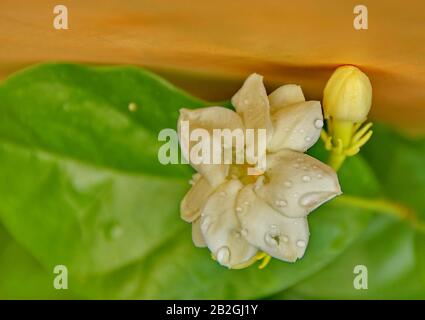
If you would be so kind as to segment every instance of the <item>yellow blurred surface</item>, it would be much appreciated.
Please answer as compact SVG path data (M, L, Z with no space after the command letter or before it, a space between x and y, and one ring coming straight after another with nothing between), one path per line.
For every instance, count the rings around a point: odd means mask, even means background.
M227 99L235 92L245 76L254 71L263 74L270 89L282 83L299 83L309 99L321 99L323 87L335 67L341 64L356 64L368 74L374 87L372 117L401 126L411 131L425 131L425 4L424 0L402 1L361 1L369 10L369 29L357 31L353 27L355 1L315 1L311 0L285 1L217 0L213 1L189 0L174 1L148 0L70 0L56 1L0 0L0 78L24 66L43 61L65 61L110 64L133 64L150 68L196 95L213 100ZM54 30L53 25L53 7L58 4L67 5L70 30Z

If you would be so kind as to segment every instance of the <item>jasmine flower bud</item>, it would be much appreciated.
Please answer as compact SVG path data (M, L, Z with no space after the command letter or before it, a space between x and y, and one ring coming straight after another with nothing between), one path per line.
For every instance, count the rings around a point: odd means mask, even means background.
M323 104L324 114L326 119L331 118L335 120L355 122L361 122L365 121L370 110L372 97L372 87L369 79L366 74L356 67L348 65L337 68L328 81L324 90Z

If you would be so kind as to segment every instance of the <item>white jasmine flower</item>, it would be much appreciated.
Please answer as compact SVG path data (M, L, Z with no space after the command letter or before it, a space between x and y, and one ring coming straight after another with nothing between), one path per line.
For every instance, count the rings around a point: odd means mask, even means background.
M319 101L306 101L300 87L296 85L285 85L277 89L268 96L261 76L253 73L246 80L242 87L231 99L236 112L223 107L210 107L193 110L182 109L178 123L179 129L183 121L190 121L190 129L202 128L210 132L214 129L267 129L267 143L266 154L257 156L266 158L267 168L255 176L247 176L246 171L247 164L191 164L199 172L193 176L192 187L181 202L181 218L192 223L192 236L194 244L199 247L207 246L216 260L221 264L230 268L238 268L248 266L266 253L271 256L284 261L293 262L302 257L308 245L309 233L307 215L320 205L341 193L337 175L330 167L303 153L318 140L323 124L322 108ZM183 151L188 152L192 145L186 140L181 138L180 143Z

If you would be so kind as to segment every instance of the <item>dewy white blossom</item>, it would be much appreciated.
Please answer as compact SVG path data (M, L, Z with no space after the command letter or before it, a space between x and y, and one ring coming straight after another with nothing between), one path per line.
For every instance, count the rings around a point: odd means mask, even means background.
M267 96L262 77L257 74L251 74L246 80L242 87L231 99L236 112L222 107L211 107L193 110L183 109L180 115L178 126L184 121L190 121L191 128L203 128L210 132L213 129L265 129L267 133L267 146L265 154L256 154L257 159L266 157L267 169L256 176L246 175L246 168L250 164L191 164L198 172L192 180L192 187L181 202L181 217L186 221L192 223L192 236L194 244L199 247L207 246L216 260L221 264L230 268L249 265L259 252L264 252L271 256L284 261L293 262L303 256L309 242L309 233L307 215L320 205L341 193L336 173L329 166L303 153L318 140L323 124L323 119L320 101L306 101L300 87L296 85L284 85ZM190 145L180 136L181 149L190 150Z

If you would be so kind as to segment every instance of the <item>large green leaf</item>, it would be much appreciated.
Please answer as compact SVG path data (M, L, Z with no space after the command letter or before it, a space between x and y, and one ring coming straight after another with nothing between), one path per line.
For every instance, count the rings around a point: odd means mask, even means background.
M417 281L417 274L420 273L422 278L418 283L421 284L421 297L425 299L425 192L425 172L423 169L425 162L425 137L408 137L388 127L382 126L376 126L375 131L376 140L365 149L365 156L381 182L387 196L409 207L417 217L422 226L417 230L409 229L414 235L415 240L410 250L414 249L415 253L415 274L410 277L413 281ZM385 154L385 161L382 159Z
M305 257L294 265L274 260L264 271L254 267L244 270L227 270L211 260L207 250L194 248L190 238L190 226L180 220L178 209L180 200L189 187L188 182L192 171L188 165L160 165L157 159L159 144L157 136L160 129L175 128L179 107L195 108L209 104L185 94L159 78L139 69L128 67L91 67L63 64L50 64L36 67L15 75L0 86L0 217L7 231L49 272L58 264L66 264L71 276L74 289L87 298L253 298L272 294L291 286L320 270L339 255L358 238L367 225L371 214L358 208L329 203L313 213L309 219L311 228L311 240ZM344 192L370 196L375 195L378 188L371 170L360 157L349 161L340 175ZM319 143L312 152L323 155L323 148ZM127 108L132 101L139 107L134 113Z
M53 284L53 280L56 275L52 272L49 273L15 241L10 236L0 225L0 299L72 299L77 297L68 290L55 290Z
M416 298L425 299L425 243L424 230L420 231L407 223L387 216L382 216L374 222L355 244L326 269L307 280L293 287L291 291L283 293L281 297L287 298L293 295L314 298L387 298L391 299L410 298ZM425 138L408 138L383 125L376 125L373 140L363 149L363 154L378 178L382 187L383 193L389 201L395 201L413 210L419 219L419 223L424 223L425 219L424 211L425 205L425 174L423 167L425 160ZM353 286L354 275L353 270L354 266L360 264L367 266L368 270L368 290L355 290Z
M157 160L157 131L164 126L175 126L177 110L176 106L196 106L202 103L189 97L153 76L131 68L91 70L87 68L67 65L51 65L36 68L14 77L0 87L0 154L2 207L0 211L7 227L33 254L49 268L59 263L66 264L78 274L106 272L127 264L150 252L155 247L161 245L165 238L180 229L174 217L180 199L187 188L185 178L190 172L189 168L181 166L161 166ZM131 102L138 103L139 111L131 115L127 105ZM164 198L170 201L159 201Z
M415 255L414 244L415 236L408 225L391 221L386 217L382 217L373 222L367 232L348 250L339 257L325 269L306 280L298 284L289 291L282 294L279 298L287 298L296 293L299 297L327 299L406 299L425 298L425 286L420 282L419 269ZM367 267L368 273L368 290L356 290L352 284L356 275L353 272L356 265L363 265Z
M387 197L405 204L411 208L425 220L425 172L423 169L425 162L425 137L408 137L387 126L376 124L374 127L374 135L372 140L367 144L362 152L365 158L377 177L384 192Z

